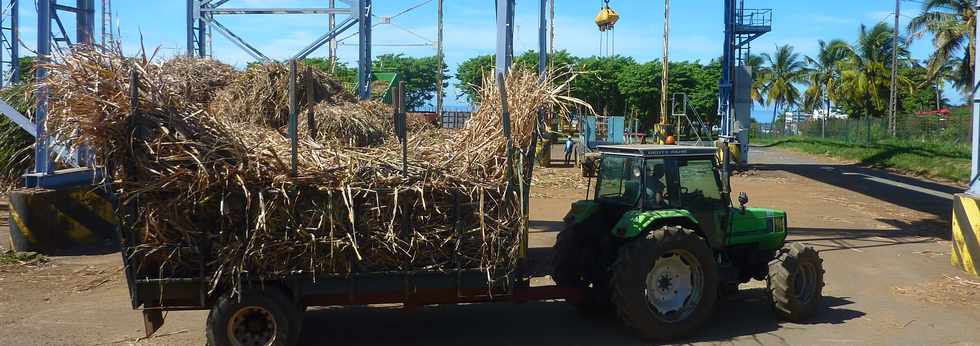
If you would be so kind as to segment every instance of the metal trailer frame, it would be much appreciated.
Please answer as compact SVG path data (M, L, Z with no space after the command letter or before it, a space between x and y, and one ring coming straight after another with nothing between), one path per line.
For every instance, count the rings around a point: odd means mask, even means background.
M402 303L407 310L421 305L487 302L517 302L551 299L581 300L583 292L579 289L560 288L556 286L530 287L525 260L527 253L527 229L525 223L520 241L519 263L513 269L514 274L496 282L490 281L484 268L458 269L443 271L381 272L315 276L309 273L295 273L277 280L258 281L251 278L241 278L245 285L272 285L289 291L296 302L308 305L355 305L389 303ZM125 219L130 214L122 214L117 230L123 246L122 258L133 309L142 309L146 331L149 336L163 324L163 311L210 309L214 302L214 295L210 293L210 278L202 266L198 277L150 278L139 278L127 250L136 245L135 240L125 236L126 227L132 223ZM513 32L514 0L497 0L498 32L498 60L497 69L498 83L503 91L504 78L513 55ZM290 98L291 107L289 132L293 145L291 162L296 163L296 144L298 140L296 82L296 61L313 51L312 49L291 59ZM503 92L503 128L508 139L508 150L514 154L529 155L533 163L533 144L529 153L514 153L510 137L509 116L506 106L506 93ZM131 76L130 102L138 102L139 73L134 70ZM544 79L547 60L546 50L541 49L539 60L539 71ZM543 41L547 36L544 5L548 0L540 0L542 4L542 16L540 37ZM521 207L527 216L527 194L530 178L523 185ZM361 10L362 17L370 17L370 0L359 0ZM189 249L201 254L210 254L209 244L203 243L196 249ZM458 226L461 206L457 201L452 222ZM515 187L512 179L504 193L512 193ZM369 20L359 20L360 27L370 27ZM362 42L370 42L370 35L362 35ZM321 42L328 42L332 37L328 33ZM404 118L403 106L398 117ZM113 201L119 211L119 200ZM508 155L508 166L512 155Z
M186 43L187 55L193 57L210 57L212 30L216 31L257 60L269 63L270 58L217 20L216 17L226 15L255 15L259 14L270 15L325 14L329 16L329 31L321 36L295 54L291 59L303 59L324 45L329 44L331 57L334 57L338 35L357 25L359 39L358 78L358 95L361 100L370 99L370 90L372 61L371 44L372 29L371 20L373 11L372 0L338 0L350 7L336 7L336 1L329 1L328 7L318 8L235 8L221 7L230 0L187 0L186 27ZM345 14L350 16L339 23L334 23L337 14Z

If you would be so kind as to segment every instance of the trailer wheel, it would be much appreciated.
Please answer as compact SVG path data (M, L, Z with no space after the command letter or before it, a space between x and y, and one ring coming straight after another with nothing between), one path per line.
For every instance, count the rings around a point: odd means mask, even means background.
M705 240L691 230L678 226L667 226L640 237L620 248L619 256L613 266L612 289L612 300L621 319L644 338L656 340L668 340L689 334L701 326L710 316L718 296L719 277L712 253Z
M222 295L211 309L207 321L207 329L206 333L208 344L212 346L284 346L295 345L299 335L289 335L294 332L293 320L298 314L296 304L290 303L282 293L275 289L247 292L233 298L230 294Z
M607 285L603 284L601 279L592 277L594 255L586 251L585 245L586 239L579 228L567 223L565 227L557 236L553 251L553 270L551 277L558 286L583 289L584 294L582 301L574 302L575 307L581 312L587 314L599 314L611 311L611 304L609 300L609 291Z
M805 247L799 243L794 243L783 250L784 254L780 257L770 262L767 284L774 311L782 319L793 322L801 322L812 316L821 303L824 283L823 277L825 272L822 266L823 261L812 247Z

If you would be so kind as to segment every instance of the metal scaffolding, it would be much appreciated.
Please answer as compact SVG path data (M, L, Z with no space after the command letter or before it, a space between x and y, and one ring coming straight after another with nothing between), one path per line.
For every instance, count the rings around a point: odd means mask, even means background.
M113 31L113 21L111 0L101 0L101 16L102 14L101 23L101 38L103 47L110 48L115 47Z
M16 83L20 80L19 55L19 0L9 0L3 3L2 13L0 11L0 87L8 86Z
M63 171L54 171L52 154L56 154L61 160L75 166L84 165L87 157L85 148L74 148L65 143L58 143L47 135L44 124L47 116L48 92L42 83L36 93L37 100L34 127L35 143L35 167L32 173L25 175L26 186L52 188L63 186L72 186L92 181L100 175L99 171L93 168L83 169L71 169ZM95 9L94 0L76 0L74 7L59 4L57 0L37 0L37 58L36 79L39 83L44 81L48 73L44 63L50 61L52 49L72 48L73 42L65 27L62 15L75 18L75 29L74 43L94 45ZM13 115L5 113L9 118ZM56 33L52 28L58 28Z
M238 8L222 7L230 0L187 0L187 56L211 57L211 38L213 29L257 60L262 61L272 61L269 57L217 20L219 16L236 15L253 15L257 14L272 15L321 14L329 15L329 31L294 55L291 59L300 59L305 58L324 45L330 43L331 57L335 57L335 51L337 36L357 25L359 38L358 79L358 94L361 99L370 98L371 66L371 23L372 9L371 0L345 0L329 1L328 7L318 8ZM349 17L335 24L337 14L347 15ZM336 7L336 2L344 3L349 7Z

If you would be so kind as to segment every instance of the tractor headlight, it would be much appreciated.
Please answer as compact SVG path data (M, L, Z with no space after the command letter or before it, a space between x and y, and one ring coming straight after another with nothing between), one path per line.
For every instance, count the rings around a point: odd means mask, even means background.
M787 228L787 221L785 216L779 216L773 218L773 222L774 232L785 232Z

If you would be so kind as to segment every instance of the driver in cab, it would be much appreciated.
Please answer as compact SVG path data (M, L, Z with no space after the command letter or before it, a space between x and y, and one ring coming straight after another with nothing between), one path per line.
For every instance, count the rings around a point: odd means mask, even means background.
M668 205L665 195L665 190L666 186L665 175L666 170L664 163L658 163L647 169L648 174L646 178L645 186L646 200L649 205L659 207Z

